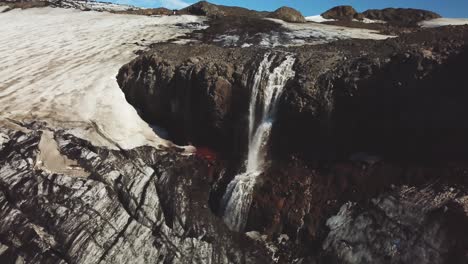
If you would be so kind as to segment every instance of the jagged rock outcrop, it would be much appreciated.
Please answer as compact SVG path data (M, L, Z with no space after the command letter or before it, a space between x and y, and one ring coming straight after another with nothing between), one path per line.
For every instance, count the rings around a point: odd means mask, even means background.
M464 235L468 230L468 197L466 191L461 191L454 188L442 188L438 190L432 186L421 188L412 188L405 186L387 194L383 194L366 205L349 203L342 206L338 214L327 221L327 225L331 230L324 244L324 249L332 253L334 258L345 263L463 263L467 260L468 239Z
M279 19L287 22L296 23L305 23L306 21L303 15L298 11L292 8L288 7L281 7L270 14L269 17Z
M362 210L362 215L373 210L369 205L375 197L393 195L396 187L406 185L418 191L424 190L428 183L436 183L425 196L426 201L432 201L438 198L440 188L449 189L454 186L466 186L465 174L461 172L467 169L467 164L462 162L458 164L444 163L421 165L409 162L390 162L373 157L364 155L360 157L356 156L353 161L337 161L326 164L320 163L305 165L300 162L273 161L270 169L265 172L257 184L247 226L248 231L256 230L269 237L273 240L282 236L288 236L289 241L280 252L295 252L297 258L318 257L328 259L326 263L342 263L335 258L341 253L336 251L323 255L323 243L329 234L329 229L326 225L327 220L338 213L340 207L350 201ZM460 255L467 246L466 240L461 239L451 232L457 229L461 229L468 224L466 211L456 209L457 215L451 220L458 221L458 225L454 225L454 229L446 234L457 241L447 247L457 252L457 258L459 262L465 259ZM450 202L456 202L466 207L466 187L454 190L455 195L450 197ZM411 211L412 206L418 206L418 203L408 197L401 197L401 209ZM377 237L375 243L392 243L392 240L385 236ZM378 255L385 255L384 250L372 249ZM414 212L424 219L426 212ZM437 221L446 221L443 214ZM360 251L357 247L353 249L357 255ZM438 263L445 263L446 257ZM408 235L412 240L416 236ZM375 230L385 229L380 226ZM355 227L348 227L350 232ZM390 217L401 217L397 214ZM285 258L292 257L287 254ZM431 239L437 239L436 235Z
M62 131L52 131L42 124L34 123L19 126L5 125L0 128L0 256L2 263L220 263L270 263L269 257L261 246L241 235L230 232L219 219L213 215L207 205L210 182L213 176L206 163L193 156L182 155L171 149L159 150L149 147L142 147L131 150L111 150L95 147ZM74 160L79 164L65 172L56 172L44 166L38 157L43 150L40 141L46 135L52 135L58 152L69 159ZM87 174L76 174L81 170L85 170Z

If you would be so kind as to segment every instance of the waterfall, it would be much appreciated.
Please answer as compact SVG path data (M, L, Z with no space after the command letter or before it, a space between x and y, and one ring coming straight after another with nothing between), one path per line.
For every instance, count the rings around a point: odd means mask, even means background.
M266 53L254 77L252 86L251 99L249 107L248 148L248 153L244 172L236 176L229 184L223 198L224 212L223 219L230 229L236 231L241 231L244 229L252 200L254 187L258 176L263 172L265 160L267 153L267 147L276 112L277 105L287 81L295 75L293 68L295 58L288 54L284 61L277 67L270 71L272 64L277 56Z

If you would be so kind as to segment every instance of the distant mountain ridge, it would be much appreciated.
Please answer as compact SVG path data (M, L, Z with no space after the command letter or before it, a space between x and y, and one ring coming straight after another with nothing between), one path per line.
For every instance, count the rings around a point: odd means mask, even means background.
M383 21L394 25L407 26L413 26L422 21L438 18L442 17L438 14L431 11L418 9L406 8L394 8L376 9L372 9L365 11L361 13L357 12L352 6L337 6L332 8L321 14L322 17L326 19L334 19L340 21L347 21L368 19L373 20Z

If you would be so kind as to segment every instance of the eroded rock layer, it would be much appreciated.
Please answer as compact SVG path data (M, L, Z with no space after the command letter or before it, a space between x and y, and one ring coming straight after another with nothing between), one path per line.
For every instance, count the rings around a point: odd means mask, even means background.
M0 258L4 264L21 261L28 263L269 263L265 250L238 234L232 233L211 213L207 206L210 182L213 176L206 164L193 156L184 156L171 150L161 151L148 146L126 151L114 151L96 147L61 131L51 131L43 125L33 123L10 129L1 128L0 161L0 206L1 210L0 239ZM71 170L86 170L89 176L82 176L71 173L54 173L38 166L41 137L46 133L52 133L62 155L79 163Z

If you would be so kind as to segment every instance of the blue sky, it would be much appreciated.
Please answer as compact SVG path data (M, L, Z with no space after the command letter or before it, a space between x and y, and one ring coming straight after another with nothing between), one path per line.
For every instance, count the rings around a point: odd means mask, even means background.
M250 9L270 11L282 6L289 6L298 9L306 16L319 14L334 6L341 5L352 5L359 11L363 11L367 9L375 8L396 7L408 7L424 9L434 11L445 17L468 18L468 0L346 0L258 0L213 0L209 2L219 4L245 7ZM188 0L106 0L112 2L129 4L144 7L155 7L180 8L198 1Z

